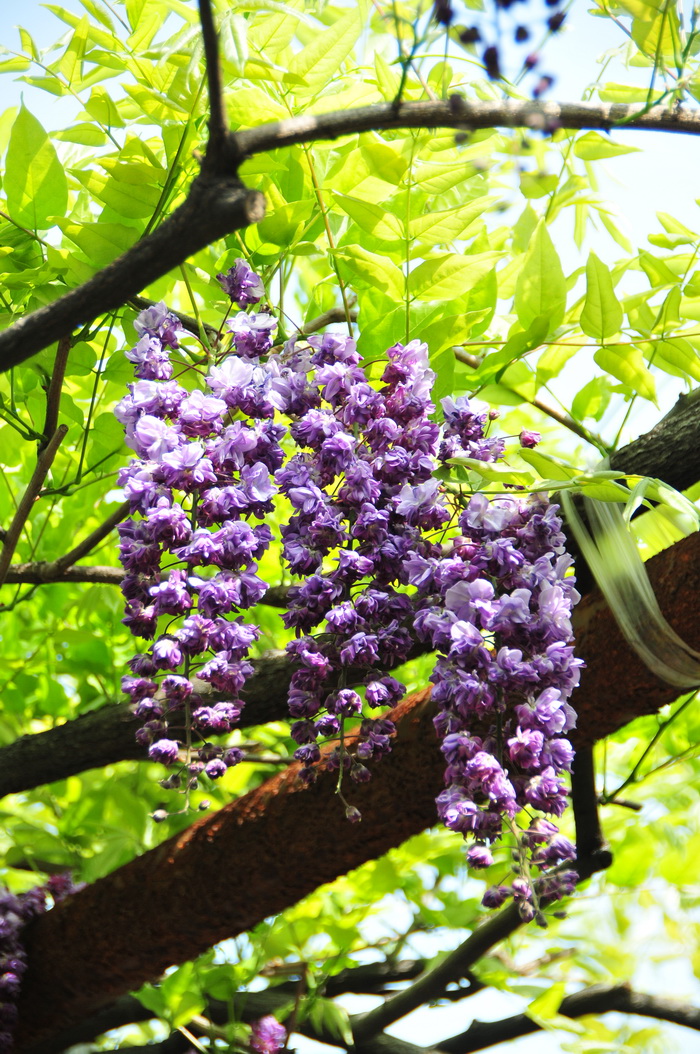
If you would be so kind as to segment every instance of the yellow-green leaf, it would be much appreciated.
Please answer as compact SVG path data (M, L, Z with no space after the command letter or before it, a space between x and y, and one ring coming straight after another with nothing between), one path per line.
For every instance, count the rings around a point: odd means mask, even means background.
M515 310L521 324L526 330L537 317L544 316L549 320L549 333L556 330L562 323L566 307L566 284L560 261L552 242L544 221L540 220L533 236L516 283L515 300Z
M334 198L341 209L354 220L361 229L379 238L390 242L403 241L405 237L404 226L400 219L379 205L344 194L336 192Z
M595 352L594 359L601 368L630 387L645 399L656 402L656 395L655 384L653 376L644 364L644 358L642 353L636 346L620 345L609 345Z
M603 159L638 151L639 148L628 146L612 140L608 137L604 136L597 132L591 131L577 139L574 146L574 154L583 160L589 161Z
M619 333L623 318L623 310L615 294L610 272L606 265L591 251L586 266L586 298L579 322L583 332L597 340L602 341Z
M453 299L466 293L476 282L493 268L501 254L494 252L486 252L472 255L448 254L420 263L409 275L409 291L411 296L420 300Z
M44 230L52 226L56 217L62 217L67 207L68 189L64 169L46 132L38 120L22 105L13 124L8 148L4 183L9 214L16 223L33 230Z

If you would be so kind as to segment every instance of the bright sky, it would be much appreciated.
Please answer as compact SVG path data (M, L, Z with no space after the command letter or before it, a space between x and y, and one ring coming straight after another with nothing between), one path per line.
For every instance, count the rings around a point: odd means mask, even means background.
M601 194L615 204L624 218L624 229L636 247L647 246L646 235L659 228L654 214L658 208L671 213L692 229L700 228L700 212L694 198L700 193L696 172L698 145L691 137L661 133L616 131L617 138L644 151L607 161L606 174L601 181ZM623 42L623 35L606 21L588 18L579 0L568 20L568 28L548 45L542 69L557 76L549 97L564 101L577 101L585 87L599 75L598 56ZM421 1010L400 1022L391 1031L402 1038L427 1045L466 1028L473 1015L491 1020L519 1012L523 1003L512 996L491 991L476 996L463 1006L451 1005L437 1011ZM36 0L25 0L20 6L8 0L0 0L0 43L13 49L20 41L15 26L20 22L34 37L39 48L50 44L61 34L61 23ZM23 90L26 104L48 129L58 127L74 112L72 100L60 100L2 76L2 109L18 103ZM638 984L648 991L683 992L699 991L689 968L681 971L677 962L667 969L657 964L653 971L642 966ZM560 1032L551 1037L541 1033L517 1041L516 1054L556 1054L565 1040ZM621 254L607 234L601 233L600 245L590 245L609 265ZM677 1037L675 1050L689 1054L696 1049L687 1030L664 1026ZM570 254L558 243L567 270L582 263L573 245ZM625 81L627 75L619 64L608 69L604 79ZM494 1054L513 1054L513 1044L503 1044L490 1048ZM321 1046L301 1039L296 1046L306 1054ZM367 1009L355 999L347 999L347 1007L352 1013ZM66 9L83 13L78 0L62 0ZM434 943L424 950L428 955L437 953ZM613 1028L612 1015L604 1020ZM643 73L637 69L633 74L635 80Z

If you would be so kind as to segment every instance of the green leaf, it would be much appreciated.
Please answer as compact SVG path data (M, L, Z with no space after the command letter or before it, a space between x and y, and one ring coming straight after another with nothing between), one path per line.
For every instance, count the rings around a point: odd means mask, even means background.
M599 160L639 151L639 148L629 146L613 141L608 137L604 136L597 132L591 131L578 138L574 146L574 154L581 159L587 161Z
M532 466L543 479L566 480L574 479L580 473L578 468L563 460L534 449L520 448L519 453L521 459Z
M461 296L467 292L486 274L494 267L501 254L496 252L486 252L471 255L447 254L422 262L409 274L409 292L412 298L423 300L449 300Z
M387 258L368 251L357 245L343 247L335 252L335 256L349 271L353 280L363 285L375 288L393 298L402 300L404 295L404 276L401 270Z
M340 18L327 31L316 34L313 41L292 57L289 67L291 73L295 74L307 84L308 88L301 86L295 91L296 96L303 97L315 94L328 84L338 73L342 64L352 51L362 29L359 7Z
M353 1045L353 1035L347 1011L331 1000L323 998L315 998L308 1012L308 1018L314 1029L321 1033L327 1033L331 1038L341 1041L343 1045L350 1047Z
M22 105L12 127L6 160L5 183L8 211L15 222L32 230L46 230L54 224L56 217L62 217L67 209L68 188L64 169L47 134L38 120Z
M506 484L514 486L531 486L534 482L534 478L531 474L504 464L488 463L472 458L465 457L449 459L448 464L454 466L465 467L484 480L497 483L502 486Z
M601 368L629 386L641 396L655 403L656 399L655 382L653 376L644 364L643 354L637 347L630 345L609 345L596 351L594 357L595 361Z
M584 333L601 342L619 333L623 319L623 310L615 294L610 272L606 265L591 251L586 266L586 298L579 322Z
M562 323L566 307L566 284L560 261L543 220L540 220L527 251L522 269L516 282L515 301L515 310L521 324L525 330L537 317L544 316L548 321L548 333L555 331Z
M550 1021L556 1016L566 992L566 986L562 981L554 984L531 1002L525 1011L528 1017L540 1024Z
M59 224L64 232L85 254L90 264L97 268L104 266L133 245L138 233L131 227L108 223L91 223L83 224L64 221Z
M94 124L86 122L80 122L66 129L52 132L52 138L57 140L74 143L82 145L99 147L104 146L107 142L107 136L102 130Z
M396 97L400 82L400 75L393 71L378 51L374 54L374 64L378 87L386 101L393 101Z
M595 377L584 385L576 395L572 403L571 411L574 418L580 421L589 418L600 421L608 407L612 394L609 383L605 377Z
M689 378L700 382L700 357L689 341L679 336L653 342L639 342L639 347L647 361L670 375L679 377L685 380Z
M452 209L443 211L429 212L410 221L409 226L409 237L434 246L452 241L465 235L468 228L500 199L495 196L485 196L465 205Z
M664 286L677 284L678 278L676 274L670 269L664 261L645 251L641 251L639 255L639 261L652 287Z
M497 382L501 380L506 370L518 361L524 355L538 346L546 337L548 326L548 319L542 316L534 319L526 332L517 332L510 337L504 346L497 351L488 354L473 375L473 382L480 387L493 381Z
M70 86L76 77L76 72L80 76L81 65L83 60L88 39L89 23L87 16L83 16L77 25L59 63L59 69Z
M381 206L352 196L340 193L336 191L333 196L339 207L354 220L361 229L387 242L403 241L405 237L404 226L400 219Z

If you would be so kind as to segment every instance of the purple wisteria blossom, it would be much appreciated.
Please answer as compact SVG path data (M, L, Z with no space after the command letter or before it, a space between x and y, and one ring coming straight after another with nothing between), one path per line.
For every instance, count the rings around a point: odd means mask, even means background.
M171 379L181 325L162 303L141 312L134 326L141 340L126 356L135 363L138 378L115 409L136 457L118 476L134 515L119 527L121 558L127 572L123 588L127 603L124 621L134 635L152 642L148 651L130 663L135 676L124 677L123 686L143 724L136 735L151 759L177 770L165 784L193 788L202 773L216 780L241 759L241 751L210 743L209 736L229 733L238 721L244 701L239 697L252 670L247 654L259 635L258 627L244 622L241 613L258 602L268 587L255 572L273 536L261 519L271 510L276 489L270 475L283 462L280 440L287 429L266 419L285 403L287 389L275 365L269 367L256 356L270 347L275 321L269 316L237 315L233 342L245 348L246 359L230 356L209 369L206 390L188 388ZM260 279L240 260L222 283L239 306L258 302L265 293ZM219 701L203 694L206 685L225 696ZM239 417L253 411L253 419ZM168 573L160 571L167 560Z
M258 303L266 293L261 279L244 260L238 259L226 273L220 273L216 277L225 293L241 308Z
M259 1054L275 1054L283 1048L287 1038L287 1029L272 1015L267 1015L252 1024L250 1047Z
M276 320L268 313L243 310L228 321L232 349L195 376L206 386L187 389L190 371L182 361L173 380L178 321L162 303L138 316L138 345L128 353L139 377L115 409L135 457L118 477L134 516L119 527L127 626L151 645L132 660L123 685L143 723L137 737L152 758L173 770L165 785L194 787L203 774L215 780L242 757L239 749L212 744L209 737L228 733L239 719L258 629L242 617L266 592L258 567L274 536L264 520L282 498L290 510L279 529L282 560L294 577L282 623L296 635L286 648L293 666L288 704L302 781L314 781L321 762L358 784L371 778L371 765L390 751L395 727L385 712L402 698L405 686L389 673L410 659L416 640L438 653L432 677L436 729L445 759L445 788L436 801L441 821L468 840L467 861L476 870L492 867L494 846L506 835L516 837L514 878L487 891L483 904L493 907L513 897L524 919L543 920L540 907L572 891L575 850L549 818L561 816L568 802L564 779L574 755L566 736L576 723L569 699L582 666L572 652L571 610L577 599L556 505L514 489L499 496L450 492L436 469L468 458L490 463L504 457L505 440L489 433L495 414L466 396L442 399L442 425L430 396L435 378L426 344L416 340L390 347L381 380L370 384L354 339L336 334L294 339L275 349ZM218 279L235 304L247 309L265 296L261 281L242 260ZM518 442L529 449L541 441L537 432L523 431ZM350 821L360 813L341 796ZM319 744L329 738L340 741L324 753ZM526 812L529 825L518 835L518 821Z

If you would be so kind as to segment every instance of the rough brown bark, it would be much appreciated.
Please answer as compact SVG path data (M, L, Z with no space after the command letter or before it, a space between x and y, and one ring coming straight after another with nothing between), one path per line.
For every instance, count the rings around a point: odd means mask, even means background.
M364 814L362 824L345 824L334 790L334 775L326 772L311 790L298 786L296 765L220 811L86 889L36 922L29 936L30 966L23 989L18 1049L75 1022L107 1001L159 975L168 966L191 958L220 940L244 931L295 902L321 884L377 856L435 822L434 799L442 783L442 761L434 736L428 690L405 700L395 711L398 734L393 754L375 767L371 783L352 788L352 799ZM589 664L575 698L580 716L577 743L590 743L618 729L635 716L653 712L676 696L675 690L656 679L628 649L600 597L584 599L577 613L580 652ZM700 645L697 599L700 589L700 534L695 534L650 561L651 577L666 614L691 645Z

